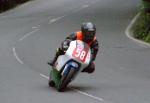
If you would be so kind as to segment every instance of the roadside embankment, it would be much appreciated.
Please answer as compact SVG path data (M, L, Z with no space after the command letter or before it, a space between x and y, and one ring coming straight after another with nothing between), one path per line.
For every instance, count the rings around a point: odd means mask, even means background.
M146 0L143 0L142 2L141 9L140 9L138 14L136 15L127 28L126 31L125 30L127 36L131 39L146 46L150 47L150 1Z
M18 5L26 2L30 0L0 0L0 12L3 12L12 8L16 7Z

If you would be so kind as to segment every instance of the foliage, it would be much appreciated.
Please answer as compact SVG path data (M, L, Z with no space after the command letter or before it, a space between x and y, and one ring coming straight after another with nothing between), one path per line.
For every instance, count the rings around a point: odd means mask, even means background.
M19 4L23 3L30 0L0 0L0 12L5 11L18 5Z
M145 39L145 41L150 43L150 31Z
M141 12L140 16L137 21L133 29L133 31L135 38L143 40L150 43L150 0L142 0L142 7L140 12Z
M138 38L144 39L145 37L146 35L147 37L150 27L150 14L148 14L144 12L143 11L138 19L138 21L135 26L134 31L135 37Z

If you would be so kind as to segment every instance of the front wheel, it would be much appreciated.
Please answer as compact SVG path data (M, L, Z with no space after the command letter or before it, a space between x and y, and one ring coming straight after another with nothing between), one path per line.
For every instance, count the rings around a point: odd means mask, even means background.
M76 73L77 71L73 68L71 68L68 74L69 75L63 75L61 78L61 82L59 87L58 90L60 92L64 91L64 90L71 81L73 77Z

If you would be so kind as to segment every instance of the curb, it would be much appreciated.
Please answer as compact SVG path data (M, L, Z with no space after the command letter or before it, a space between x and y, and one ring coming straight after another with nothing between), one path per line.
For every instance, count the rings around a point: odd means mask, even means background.
M134 36L133 31L133 29L132 29L135 24L137 21L141 13L138 13L133 19L128 26L125 31L126 36L130 39L137 43L138 43L142 46L146 48L150 48L150 44L138 39L134 38L133 34Z

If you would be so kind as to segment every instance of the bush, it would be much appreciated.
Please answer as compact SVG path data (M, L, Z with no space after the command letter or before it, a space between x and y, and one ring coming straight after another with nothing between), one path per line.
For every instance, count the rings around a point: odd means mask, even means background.
M150 13L150 0L142 0L142 10L143 8L145 12Z
M140 13L141 13L140 16L137 21L133 29L134 36L135 38L143 40L150 43L150 0L142 0L141 10Z
M0 12L2 12L14 7L19 4L23 3L30 0L0 0Z
M145 39L147 36L149 32L150 28L150 14L148 13L142 12L139 19L138 20L138 21L135 25L133 34L134 32L135 35L134 36L139 39L145 40Z
M150 43L150 30L146 38L145 37L145 41Z

